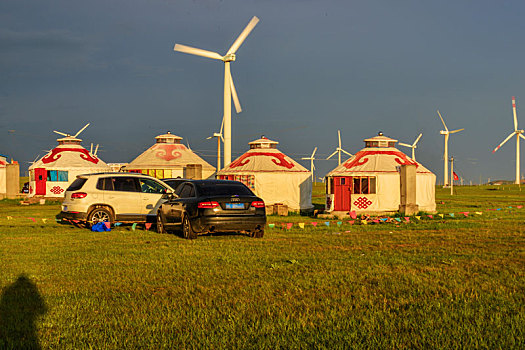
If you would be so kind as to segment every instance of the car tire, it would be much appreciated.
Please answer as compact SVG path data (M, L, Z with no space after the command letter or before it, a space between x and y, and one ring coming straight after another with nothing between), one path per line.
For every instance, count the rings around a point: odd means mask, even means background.
M182 221L182 229L183 237L187 239L193 239L197 238L197 235L193 230L191 226L191 222L189 219L188 215L184 215Z
M161 211L160 210L157 214L156 225L156 229L158 233L165 234L169 232L166 229L165 222L166 222L164 217Z
M99 222L110 222L110 223L114 222L113 214L112 213L108 208L104 207L99 207L94 209L88 214L86 225L90 228L95 224Z
M262 228L258 228L251 232L251 237L256 238L262 238L264 235L264 229Z

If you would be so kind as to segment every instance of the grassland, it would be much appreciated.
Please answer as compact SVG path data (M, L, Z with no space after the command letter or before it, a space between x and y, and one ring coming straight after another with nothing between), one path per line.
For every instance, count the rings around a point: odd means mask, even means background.
M525 204L524 193L514 186L498 187L458 187L456 196L450 196L449 190L437 189L438 210L444 217L412 219L410 223L369 225L336 224L335 219L329 227L307 225L313 221L324 221L298 216L269 218L269 222L306 222L306 229L267 228L264 239L252 239L243 235L204 236L190 242L177 236L121 226L110 232L98 233L53 222L60 207L56 204L21 206L11 201L0 201L0 347L40 345L44 348L161 348L525 348L525 208L515 208ZM322 203L322 189L319 185L314 194L315 201ZM469 216L457 215L453 218L447 214L469 211Z

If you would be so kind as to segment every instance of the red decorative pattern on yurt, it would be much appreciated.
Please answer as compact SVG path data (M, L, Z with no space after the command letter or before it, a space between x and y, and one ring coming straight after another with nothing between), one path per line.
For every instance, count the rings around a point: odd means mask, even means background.
M294 167L293 163L289 162L285 159L285 155L281 153L259 152L250 152L244 154L236 160L229 165L230 168L240 167L246 165L250 161L249 157L263 156L277 158L275 159L271 159L274 164L285 168L290 169Z
M360 197L356 199L353 204L358 208L361 209L367 209L373 202L368 199L369 198L364 197Z
M368 156L379 155L388 155L395 156L395 162L401 165L414 165L419 166L418 163L408 158L406 155L399 151L359 151L351 161L344 163L343 166L348 169L358 166L363 165L368 162L369 158L365 158Z
M182 157L182 153L177 150L183 150L187 149L182 145L178 144L156 144L153 148L153 150L156 150L155 155L157 158L162 159L168 161Z
M75 152L80 153L79 157L94 164L98 164L99 160L98 158L91 156L88 150L81 148L69 148L57 147L52 150L51 153L45 156L41 159L42 163L47 164L54 162L61 158L61 154L59 153L66 152Z

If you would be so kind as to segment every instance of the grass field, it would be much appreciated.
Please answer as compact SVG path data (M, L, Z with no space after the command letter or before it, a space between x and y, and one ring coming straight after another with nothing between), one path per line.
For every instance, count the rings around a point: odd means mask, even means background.
M298 216L268 218L277 228L267 228L264 239L254 239L240 235L204 236L190 242L177 236L123 226L103 234L54 222L54 216L60 210L57 204L22 206L12 201L0 201L0 347L85 348L349 348L525 348L525 207L525 195L516 187L458 187L454 197L445 189L437 189L438 210L444 217L412 219L410 223L365 225L338 224L311 226L312 221L324 221ZM282 222L306 222L304 230L295 225L289 231L279 227ZM317 185L313 198L319 204L323 203L322 186ZM469 211L468 217L457 213Z

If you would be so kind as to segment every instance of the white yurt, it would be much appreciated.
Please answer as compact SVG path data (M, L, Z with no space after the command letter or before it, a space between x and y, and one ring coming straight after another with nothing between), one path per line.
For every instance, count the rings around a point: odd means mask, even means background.
M263 199L266 205L270 205L278 203L287 205L289 209L296 211L313 209L312 200L312 187L311 172L295 161L284 154L276 148L278 143L263 137L249 143L250 149L223 169L217 172L217 178L222 179L241 181L250 188L255 194Z
M29 196L40 196L62 198L67 187L75 180L77 175L90 173L109 172L111 171L110 167L104 162L85 148L81 146L81 139L77 138L80 132L73 136L67 136L57 139L58 145L44 156L32 164L29 168L29 175L30 181Z
M416 165L416 202L420 211L435 212L436 208L435 199L435 188L436 176L422 165L395 148L396 140L387 137L379 133L379 135L365 140L365 148L360 151L326 175L326 211L346 212L353 211L360 213L389 213L398 211L401 200L400 177L399 170L401 165L408 164Z
M161 179L164 178L175 178L179 177L183 178L194 177L194 172L190 177L188 169L195 169L195 167L202 167L202 174L201 178L205 179L214 174L216 169L197 155L191 150L181 143L182 138L168 132L166 134L160 135L155 137L156 143L141 154L128 164L122 167L122 171L142 173Z

